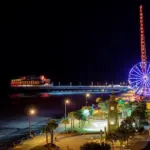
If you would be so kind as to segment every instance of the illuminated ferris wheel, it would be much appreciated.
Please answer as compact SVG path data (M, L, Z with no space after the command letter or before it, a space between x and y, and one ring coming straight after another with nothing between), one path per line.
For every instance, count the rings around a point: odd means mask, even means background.
M137 94L142 95L142 94L146 96L149 95L150 95L150 63L148 62L147 61L144 65L145 65L145 70L144 74L142 68L143 66L143 63L141 62L139 63L134 66L133 67L130 71L129 74L129 82L130 86L134 89Z
M136 93L136 94L141 95L147 96L150 95L150 62L147 62L146 50L145 41L144 29L143 12L143 7L144 6L140 5L140 35L141 51L141 62L132 67L129 73L129 77L128 79L129 83L132 88Z

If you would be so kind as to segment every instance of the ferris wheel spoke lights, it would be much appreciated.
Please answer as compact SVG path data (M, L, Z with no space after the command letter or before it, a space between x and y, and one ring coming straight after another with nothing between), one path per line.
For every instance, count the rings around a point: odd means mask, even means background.
M130 71L129 74L129 82L132 88L134 89L136 93L140 95L142 94L146 95L150 95L150 62L141 62L139 63L134 66L133 67ZM145 67L145 71L143 73L143 63Z

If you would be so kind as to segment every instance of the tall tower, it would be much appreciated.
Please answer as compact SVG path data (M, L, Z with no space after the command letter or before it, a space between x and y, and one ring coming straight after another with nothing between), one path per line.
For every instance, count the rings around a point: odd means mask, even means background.
M111 97L110 98L108 106L108 133L111 133L116 132L114 131L118 128L119 124L118 117L117 102L115 100L115 95L113 94L109 96Z
M147 79L146 72L147 74L146 69L146 64L147 60L146 51L145 36L144 25L144 20L143 9L143 5L140 5L140 9L139 7L140 11L140 38L141 52L141 59L142 65L141 63L142 67L141 65L142 69L143 77L145 77L145 81ZM146 89L146 85L144 83L143 85L143 94L144 94Z
M140 5L140 38L141 52L141 60L143 64L142 69L143 69L143 73L145 73L145 66L147 59L146 55L146 51L145 36L144 26L143 11L143 7L144 6Z
M132 67L129 73L129 81L130 85L134 90L136 94L145 96L149 96L150 94L150 66L150 62L147 61L145 38L144 23L143 6L144 5L140 5L139 8L139 12L140 28L140 40L141 58L141 62L137 64Z

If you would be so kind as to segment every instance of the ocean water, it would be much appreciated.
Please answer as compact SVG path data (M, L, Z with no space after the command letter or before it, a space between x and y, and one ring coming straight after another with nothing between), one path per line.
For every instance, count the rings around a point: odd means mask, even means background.
M9 115L23 115L27 114L27 112L28 108L33 107L35 107L37 111L37 115L39 116L46 117L60 117L64 116L65 102L66 99L69 99L69 104L67 104L67 112L75 111L82 108L82 106L85 106L85 103L86 99L85 94L68 94L62 95L64 94L56 95L51 95L47 93L34 94L26 95L23 96L23 94L18 93L16 94L14 96L14 94L10 96L9 100L11 104L11 110L14 112ZM88 99L88 105L96 104L96 98L100 97L104 100L108 99L110 95L106 94L102 95L103 94L90 94L90 96Z
M16 141L21 139L25 137L25 134L28 134L28 109L32 107L36 109L36 114L32 118L32 130L34 129L35 132L39 131L46 123L49 118L57 118L59 119L63 117L65 112L65 103L64 103L66 99L69 99L69 104L67 104L67 113L69 112L78 110L85 106L86 99L85 94L62 94L52 95L48 93L25 93L27 94L21 93L14 93L5 98L4 96L1 100L5 103L1 105L0 114L0 143L4 144L5 143L9 143L12 141ZM108 99L110 95L106 94L90 94L90 96L88 99L88 105L96 104L96 99L100 97L104 100Z

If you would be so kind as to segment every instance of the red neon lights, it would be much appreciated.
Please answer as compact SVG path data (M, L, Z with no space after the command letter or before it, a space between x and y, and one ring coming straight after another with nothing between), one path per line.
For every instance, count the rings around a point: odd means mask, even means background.
M143 7L144 6L140 5L140 36L141 50L141 61L143 62L142 69L144 74L145 72L145 62L147 61L146 52L145 36L144 31L144 26L143 11Z

